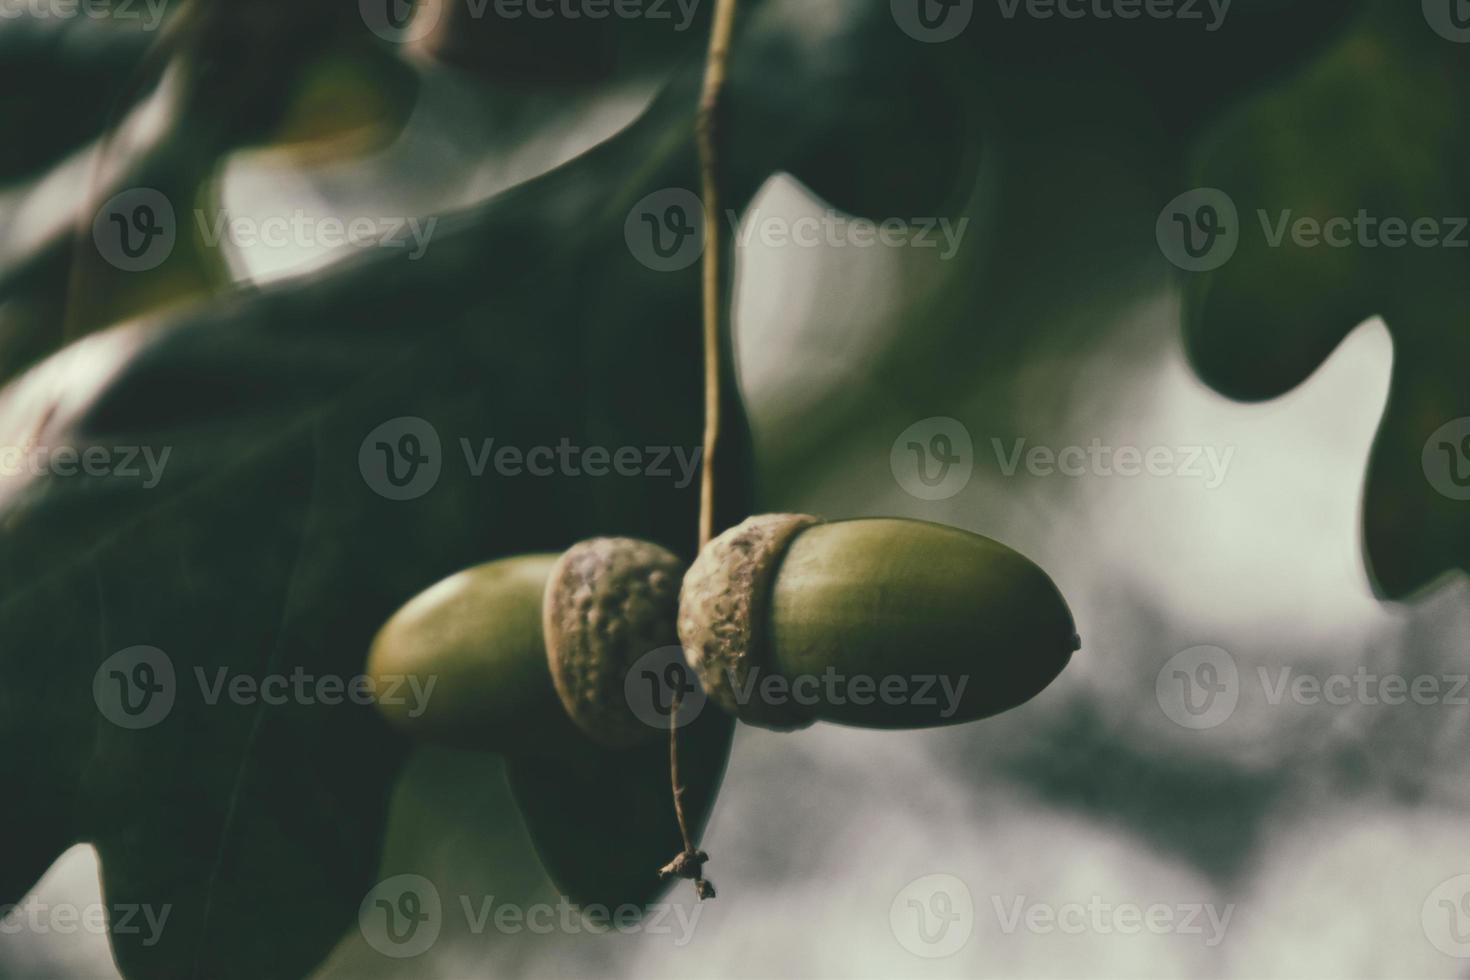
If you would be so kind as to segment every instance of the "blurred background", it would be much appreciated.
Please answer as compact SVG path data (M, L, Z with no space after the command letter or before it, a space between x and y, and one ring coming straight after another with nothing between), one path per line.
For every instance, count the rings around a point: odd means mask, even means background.
M1039 17L977 2L962 35L916 39L894 0L768 0L743 6L733 62L753 51L773 101L865 124L800 175L751 153L752 196L737 219L732 327L738 376L753 435L758 511L907 516L991 535L1040 563L1069 600L1084 647L1042 696L1005 716L941 731L878 733L823 724L789 735L741 726L703 845L721 897L702 906L676 888L670 933L503 930L458 913L459 899L555 903L495 757L425 746L414 751L393 788L379 878L412 873L431 880L449 908L433 947L410 961L383 957L357 928L346 932L317 977L1097 977L1459 977L1470 971L1470 846L1463 831L1470 593L1462 572L1446 570L1392 602L1377 593L1361 530L1369 455L1395 386L1398 339L1375 309L1360 309L1304 380L1279 396L1246 404L1215 391L1197 376L1184 333L1190 283L1155 236L1162 208L1197 185L1199 133L1266 100L1285 100L1318 60L1376 23L1352 6L1238 1L1213 32L1205 22ZM243 116L213 132L177 119L219 115L207 98L170 96L169 86L222 85L220 71L250 69L240 51L205 70L178 61L97 150L75 94L139 77L158 36L137 40L117 17L0 19L0 73L28 81L0 113L11 133L57 128L53 158L8 168L0 204L0 312L19 369L95 327L188 309L224 291L329 274L361 249L312 239L205 247L189 279L130 294L93 288L82 313L50 268L86 200L93 211L133 166L206 190L232 218L438 215L477 204L616 138L702 50L707 10L686 28L640 21L617 37L518 48L533 72L468 30L444 39L455 12L428 10L436 28L382 43L360 10L340 61L282 96L248 140ZM0 977L117 977L104 934L26 929L0 919ZM82 907L101 901L95 852L76 844L50 867L26 901ZM957 453L953 480L928 488L901 447L944 433ZM931 230L936 245L855 246L851 213ZM819 87L801 65L860 65L852 104L826 104L847 77L824 66ZM836 230L807 246L762 232L805 220ZM1465 57L1414 9L1422 44ZM1039 447L1090 460L1071 471L1027 454ZM761 136L732 109L738 158ZM43 102L58 99L41 122L22 120L14 101ZM185 152L151 132L195 134L210 146ZM1383 697L1393 677L1423 696ZM85 48L82 28L114 35Z

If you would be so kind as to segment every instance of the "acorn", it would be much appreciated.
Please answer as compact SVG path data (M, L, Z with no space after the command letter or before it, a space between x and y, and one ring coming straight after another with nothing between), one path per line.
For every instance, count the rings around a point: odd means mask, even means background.
M629 668L648 652L677 646L675 623L683 562L661 546L629 538L597 538L579 543L560 555L534 554L493 561L451 576L416 596L391 617L373 641L367 668L379 691L402 688L399 678L414 677L422 690L433 681L427 705L380 701L377 707L397 727L421 739L480 749L563 752L578 743L571 726L604 747L621 748L658 739L665 731L637 717L624 691Z
M507 777L543 866L559 890L578 905L646 906L666 888L656 869L683 846L669 787L667 728L638 721L624 693L627 669L647 652L676 644L674 628L682 563L662 547L628 538L600 538L581 542L562 554L531 554L492 561L450 576L411 599L380 629L369 654L367 672L383 691L407 674L434 684L425 706L379 703L377 708L395 727L421 740L505 754ZM734 722L720 711L704 711L679 729L684 812L696 833L708 818L729 754Z
M981 719L1018 706L1040 693L1060 672L1080 645L1067 604L1048 576L1029 559L992 539L938 524L903 519L862 519L825 523L807 514L773 514L751 517L708 543L685 575L677 630L690 662L712 701L745 722L777 730L793 730L821 720L866 727L900 729L949 725Z
M493 561L453 574L410 599L382 626L371 646L366 671L378 693L407 688L401 679L413 677L428 695L424 705L379 696L375 707L394 727L419 740L470 749L564 755L577 749L586 739L564 711L547 666L541 613L548 583L560 557L555 553L522 555Z

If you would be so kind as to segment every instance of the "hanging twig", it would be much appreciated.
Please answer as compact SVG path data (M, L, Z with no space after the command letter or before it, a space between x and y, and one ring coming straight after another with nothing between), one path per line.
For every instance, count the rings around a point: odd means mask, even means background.
M718 117L724 85L737 0L718 0L714 15L704 81L697 115L696 132L701 170L704 219L704 244L702 272L705 417L701 483L699 543L702 548L713 537L715 460L719 439L721 391L720 355L721 289L721 247L719 198Z
M717 0L696 124L696 135L701 170L704 223L704 244L702 274L705 421L704 425L698 539L701 549L712 539L714 520L715 459L719 441L721 392L721 241L719 221L718 118L725 80L737 0ZM670 772L674 809L685 849L660 871L664 877L674 876L693 879L699 899L715 898L715 888L702 874L708 855L694 845L683 806L683 787L678 764L678 732L683 690L674 690L670 706Z

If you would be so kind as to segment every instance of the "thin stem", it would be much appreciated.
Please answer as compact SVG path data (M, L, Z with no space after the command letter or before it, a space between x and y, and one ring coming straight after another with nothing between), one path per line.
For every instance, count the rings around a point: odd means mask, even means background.
M737 0L716 0L704 81L696 121L696 136L701 169L704 234L702 277L705 416L700 494L698 541L701 549L712 539L714 526L715 459L720 435L721 375L721 238L719 221L718 114L725 81ZM693 879L699 900L715 897L715 888L701 873L708 855L696 848L688 825L683 803L684 789L679 770L678 735L682 690L676 688L671 699L669 759L673 803L684 849L661 873Z
M719 221L718 112L725 82L737 0L716 0L705 74L697 116L696 132L701 169L704 222L703 283L703 333L705 410L699 527L699 543L701 548L713 537L715 473L715 458L719 443L721 391L720 353L721 257L721 238Z
M694 882L697 896L701 901L716 896L715 886L703 876L703 865L708 859L708 855L696 847L689 830L682 800L684 789L680 777L678 763L678 739L679 715L682 703L682 690L676 686L671 699L670 712L670 746L669 753L671 780L675 813L683 844L683 850L661 869L660 873L664 878L675 877L687 878Z
M675 812L684 847L685 852L691 852L695 850L691 835L688 827L682 799L684 790L679 775L678 750L678 740L677 736L679 713L682 702L682 690L676 687L671 700L670 713L670 768Z

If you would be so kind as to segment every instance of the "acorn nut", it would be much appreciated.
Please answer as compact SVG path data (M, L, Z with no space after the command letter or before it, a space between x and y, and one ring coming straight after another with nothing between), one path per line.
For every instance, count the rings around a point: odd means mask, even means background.
M378 710L396 727L415 738L504 754L507 779L541 863L558 888L576 904L644 906L668 887L653 871L683 844L670 799L667 749L661 730L639 722L625 701L622 677L649 645L673 645L677 585L683 566L666 550L644 542L605 538L581 543L563 554L533 554L495 560L453 575L414 597L389 619L373 642L366 669L383 690L402 689L401 678L412 675L430 695L423 706L406 699L380 700ZM697 832L708 819L728 757L734 722L720 711L705 711L680 729L684 809L689 826ZM607 748L609 740L632 739L635 725L639 744L630 748Z
M821 720L877 728L931 727L981 719L1024 703L1055 679L1080 645L1071 615L1057 588L1040 568L1017 552L989 538L937 524L903 519L864 519L825 523L806 515L778 514L752 517L708 543L684 577L678 624L679 635L710 699L748 723L785 731Z
M578 543L561 555L537 554L496 560L453 575L414 597L389 619L373 642L366 670L382 690L403 690L402 678L409 677L430 694L422 706L407 698L382 699L377 708L393 725L416 737L463 747L503 751L564 754L588 737L604 747L621 748L658 739L664 732L637 717L624 690L628 671L644 654L676 646L677 591L685 565L669 550L630 538L596 538Z
M560 558L555 554L533 554L495 560L454 574L416 595L390 617L372 642L365 671L378 691L411 690L403 678L416 680L416 689L428 692L424 705L403 697L378 699L377 709L395 727L414 738L470 749L560 754L573 751L586 740L563 711L547 667L541 610L551 573Z

